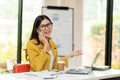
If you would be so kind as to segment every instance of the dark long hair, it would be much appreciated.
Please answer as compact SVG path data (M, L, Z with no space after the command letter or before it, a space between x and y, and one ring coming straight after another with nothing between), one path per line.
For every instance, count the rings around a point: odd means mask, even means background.
M39 27L42 21L45 19L49 20L49 21L52 25L52 22L48 16L44 15L40 15L38 16L37 16L35 20L33 25L33 29L31 35L30 40L35 39L37 40L38 44L40 43L38 35L39 35L37 31L38 28L39 30Z

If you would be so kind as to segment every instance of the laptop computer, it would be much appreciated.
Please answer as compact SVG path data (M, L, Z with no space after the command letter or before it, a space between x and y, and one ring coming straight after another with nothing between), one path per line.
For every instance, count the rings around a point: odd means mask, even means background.
M101 51L97 53L90 67L84 67L72 68L68 69L65 73L70 74L88 74L92 72L93 66L101 52Z

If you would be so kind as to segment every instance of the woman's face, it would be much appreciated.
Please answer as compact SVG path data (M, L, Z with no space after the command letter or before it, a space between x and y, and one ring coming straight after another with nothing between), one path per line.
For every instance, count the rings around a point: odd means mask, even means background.
M46 37L50 37L52 32L52 25L48 19L44 19L41 23L39 27L40 32L43 31Z

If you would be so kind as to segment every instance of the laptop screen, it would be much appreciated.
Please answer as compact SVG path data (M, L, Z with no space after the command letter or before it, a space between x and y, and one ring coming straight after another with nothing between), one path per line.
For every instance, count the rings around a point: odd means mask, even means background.
M93 68L93 66L101 52L100 50L96 55L90 67L91 68Z

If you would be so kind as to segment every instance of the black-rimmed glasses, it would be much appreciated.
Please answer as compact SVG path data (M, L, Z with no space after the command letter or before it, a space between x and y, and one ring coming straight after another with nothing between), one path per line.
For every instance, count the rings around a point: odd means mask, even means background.
M48 24L43 25L45 24L41 25L40 24L40 28L47 28L45 27L51 28L52 26L52 24L50 23L46 23Z

